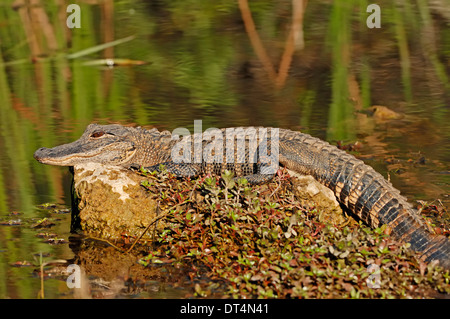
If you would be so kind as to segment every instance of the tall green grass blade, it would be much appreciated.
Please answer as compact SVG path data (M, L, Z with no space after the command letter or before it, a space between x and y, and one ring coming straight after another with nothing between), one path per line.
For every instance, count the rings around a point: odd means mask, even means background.
M136 37L134 36L130 36L128 37L109 42L94 46L74 53L67 55L68 60L69 59L74 59L86 56L103 50L107 48L119 45L130 41L134 39Z
M400 57L400 63L402 72L401 76L404 90L404 94L406 101L411 102L412 100L411 68L410 55L408 44L407 36L402 15L400 10L394 4L391 11L395 27L395 34Z
M450 89L450 84L445 65L439 59L436 46L435 39L433 22L428 4L428 2L421 0L417 0L418 8L422 20L424 31L434 35L430 37L422 37L422 41L425 52L425 56L429 59L432 65L435 72L436 76L439 80L446 88L446 89Z
M327 138L331 140L345 140L352 139L355 134L353 116L354 107L349 100L350 95L348 82L349 76L351 36L352 12L354 5L353 1L336 0L333 4L329 29L328 45L332 50L332 72L331 76L332 94L332 99L329 111Z

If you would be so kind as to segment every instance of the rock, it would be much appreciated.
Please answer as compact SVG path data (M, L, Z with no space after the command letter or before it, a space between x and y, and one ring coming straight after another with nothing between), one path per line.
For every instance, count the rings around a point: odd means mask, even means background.
M87 235L113 241L121 241L131 237L131 241L140 236L159 213L157 200L153 199L150 193L141 186L141 182L149 178L140 175L133 171L111 166L96 164L74 166L74 194L75 210L79 213L73 218L78 218L79 228ZM319 220L339 225L347 221L332 191L318 182L311 176L304 176L289 170L290 175L296 177L292 179L294 194L303 206L312 209L316 208L319 214ZM153 234L154 226L144 234L143 239L151 240ZM163 218L156 223L157 230L161 230L166 226Z
M157 203L141 185L141 181L147 179L132 171L116 167L97 164L87 164L74 167L74 181L75 205L78 211L79 224L83 232L87 235L115 241L130 237L139 237L152 220L157 216ZM150 239L152 233L153 225L143 238ZM162 226L163 221L158 221L156 225Z
M302 175L288 169L289 174L294 177L292 181L294 187L293 192L298 200L302 201L302 204L310 208L316 208L319 214L319 220L322 222L329 222L338 225L344 224L348 221L344 216L342 209L333 192L325 186L321 184L310 175Z
M403 119L404 115L400 113L398 113L392 110L385 106L377 105L375 105L370 108L370 110L373 114L374 119L380 121L385 121Z

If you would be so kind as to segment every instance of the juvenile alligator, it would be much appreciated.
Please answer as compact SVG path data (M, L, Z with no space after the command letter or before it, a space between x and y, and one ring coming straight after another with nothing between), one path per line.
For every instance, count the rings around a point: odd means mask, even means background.
M160 164L164 164L168 171L180 177L193 177L203 173L219 174L227 169L233 171L236 176L246 177L250 183L257 184L269 181L275 173L268 158L274 159L273 154L278 153L277 164L299 173L311 175L334 192L338 201L371 227L379 227L384 224L395 239L404 242L409 242L420 258L425 261L438 260L443 268L450 269L450 240L444 236L430 233L425 224L412 206L394 187L372 168L353 156L319 139L306 134L285 129L268 130L266 144L254 138L254 133L264 128L246 128L224 129L216 131L227 137L222 140L198 133L183 139L184 145L178 140L172 140L172 135L169 131L160 132L156 129L148 130L117 125L104 125L90 124L80 139L72 143L50 148L40 148L33 155L39 162L52 165L69 166L85 163L94 162L130 168L137 165L152 170L159 170ZM202 158L195 157L195 145L200 145L211 152ZM178 163L172 158L183 153L188 155L185 162ZM231 145L235 148L230 154L225 154L226 147ZM250 148L256 145L257 151L252 153ZM245 150L238 147L245 144ZM228 131L235 133L229 137ZM191 145L183 148L179 146Z

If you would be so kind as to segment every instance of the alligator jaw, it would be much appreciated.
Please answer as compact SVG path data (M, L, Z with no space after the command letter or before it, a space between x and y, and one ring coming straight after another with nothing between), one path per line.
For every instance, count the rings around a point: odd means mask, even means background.
M102 152L98 152L90 154L72 154L59 156L53 154L55 149L43 148L37 149L34 154L34 158L41 163L50 165L61 166L72 166L77 163L81 159L86 159L94 157L100 154Z

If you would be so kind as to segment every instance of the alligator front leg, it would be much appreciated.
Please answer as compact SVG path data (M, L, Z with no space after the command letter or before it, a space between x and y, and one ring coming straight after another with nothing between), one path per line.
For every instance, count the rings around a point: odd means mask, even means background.
M240 180L238 179L244 178L252 185L257 185L264 184L270 182L273 178L275 174L269 174L255 173L257 174L253 174L240 177L236 177L235 180Z
M164 162L159 164L148 167L143 167L147 170L152 172L154 171L161 172L161 165L164 165L164 167L168 172L173 174L178 177L194 177L198 176L201 172L201 164L181 163L168 162Z
M235 180L239 180L241 178L245 178L252 185L257 185L264 184L269 182L274 178L275 174L273 171L273 167L269 165L263 164L259 164L257 169L257 173L245 175L240 177L236 177Z

